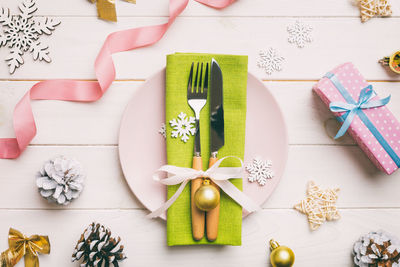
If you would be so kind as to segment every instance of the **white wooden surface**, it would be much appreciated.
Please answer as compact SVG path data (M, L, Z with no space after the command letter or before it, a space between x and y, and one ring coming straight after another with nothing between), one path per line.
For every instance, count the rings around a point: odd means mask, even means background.
M400 202L398 191L400 187L400 171L388 177L377 170L349 137L336 142L331 138L338 126L322 103L311 91L312 84L327 71L343 62L352 61L382 96L392 94L391 110L400 118L400 78L388 72L377 63L378 59L399 49L400 36L397 32L400 21L400 3L392 0L394 14L390 19L376 19L361 25L358 10L349 0L241 0L223 11L212 10L193 1L160 42L151 47L114 55L118 79L103 98L96 103L84 104L49 101L37 101L32 104L38 127L38 134L24 154L18 160L0 160L0 250L6 249L6 237L9 226L16 227L25 233L49 234L52 244L52 255L40 257L41 266L71 266L70 256L81 231L93 220L105 223L124 239L129 259L120 266L268 266L268 250L265 243L272 237L293 248L296 254L296 266L352 266L351 247L358 236L371 230L384 229L399 236ZM286 117L290 140L289 160L284 178L262 211L243 220L243 245L239 247L166 247L165 223L158 220L149 221L143 218L146 212L127 186L119 165L117 141L120 120L125 106L146 78L165 65L165 56L169 53L185 51L244 54L249 56L249 70L262 79L278 100ZM39 8L37 15L58 17L62 22L52 36L43 38L50 44L52 64L33 63L29 54L25 55L25 64L10 77L5 63L0 63L0 137L13 137L12 120L13 107L22 95L38 80L56 78L94 79L93 65L95 57L107 34L116 30L165 22L169 3L165 0L139 0L136 6L117 0L119 23L108 23L97 19L95 7L85 0L37 0ZM77 158L85 165L88 175L85 190L81 198L68 207L60 208L47 204L35 190L34 175L44 161L57 154L63 154ZM343 218L339 221L327 223L315 232L309 232L306 217L292 209L293 205L305 196L306 184L311 178L324 187L340 187L341 191L338 205ZM299 18L314 26L314 41L301 50L287 42L286 26ZM271 46L276 48L287 58L282 72L268 76L256 66L258 51ZM16 0L0 0L1 6L7 6L17 13ZM6 55L6 48L0 48L0 59Z

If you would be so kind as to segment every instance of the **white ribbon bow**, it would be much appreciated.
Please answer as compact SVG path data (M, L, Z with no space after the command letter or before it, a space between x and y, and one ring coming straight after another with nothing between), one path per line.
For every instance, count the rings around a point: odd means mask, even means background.
M199 178L208 178L216 184L229 196L239 204L245 210L250 213L259 210L260 208L254 201L247 196L229 181L229 179L236 178L243 178L243 162L239 157L229 156L218 160L212 167L205 171L169 165L162 166L153 176L154 179L165 185L174 185L181 184L180 186L173 196L169 199L159 208L146 216L148 218L154 218L159 216L169 208L177 199L189 181ZM223 161L228 158L237 158L241 163L241 167L219 167ZM160 179L160 173L165 172L171 175L170 177L164 179Z

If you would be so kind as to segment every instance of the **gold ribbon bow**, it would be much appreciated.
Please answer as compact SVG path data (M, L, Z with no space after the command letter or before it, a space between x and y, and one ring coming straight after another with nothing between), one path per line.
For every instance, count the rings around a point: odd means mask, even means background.
M115 5L115 0L88 0L94 3L96 2L98 13L99 18L106 20L117 22L116 8ZM137 0L124 0L124 1L135 4Z
M0 267L12 267L16 265L22 257L24 257L25 267L39 267L38 253L45 254L50 254L50 244L49 240L47 236L34 235L30 237L27 237L20 232L10 227L8 240L9 244L9 249L1 253L0 260Z

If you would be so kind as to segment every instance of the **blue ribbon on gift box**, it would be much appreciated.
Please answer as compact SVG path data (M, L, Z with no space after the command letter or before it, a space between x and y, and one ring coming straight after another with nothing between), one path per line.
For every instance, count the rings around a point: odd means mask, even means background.
M363 111L363 109L376 108L386 105L390 100L390 96L380 100L372 100L376 95L371 85L368 86L361 90L358 102L354 100L345 88L334 74L329 72L324 76L330 80L338 90L347 102L330 102L330 110L333 112L345 112L345 114L338 117L339 121L343 122L342 125L335 138L336 139L344 135L350 126L356 115L358 116L397 165L400 168L400 159L399 157L366 115Z

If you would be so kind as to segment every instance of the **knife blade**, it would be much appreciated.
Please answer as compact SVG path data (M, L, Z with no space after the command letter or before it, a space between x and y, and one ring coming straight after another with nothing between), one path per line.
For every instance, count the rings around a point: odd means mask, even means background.
M211 66L210 89L210 136L210 150L211 154L209 162L210 168L214 163L218 161L218 150L223 146L225 141L224 132L224 120L223 97L223 80L221 68L215 59L212 59ZM207 212L206 217L206 221L207 239L210 241L214 241L218 238L219 215L220 207L219 203L214 209ZM213 183L211 184L217 188L218 192L219 190L218 186Z
M210 99L211 97L210 106L210 149L212 157L217 157L218 150L223 146L225 141L224 134L224 120L223 97L223 81L222 72L219 65L217 61L213 57L211 64L210 90Z

